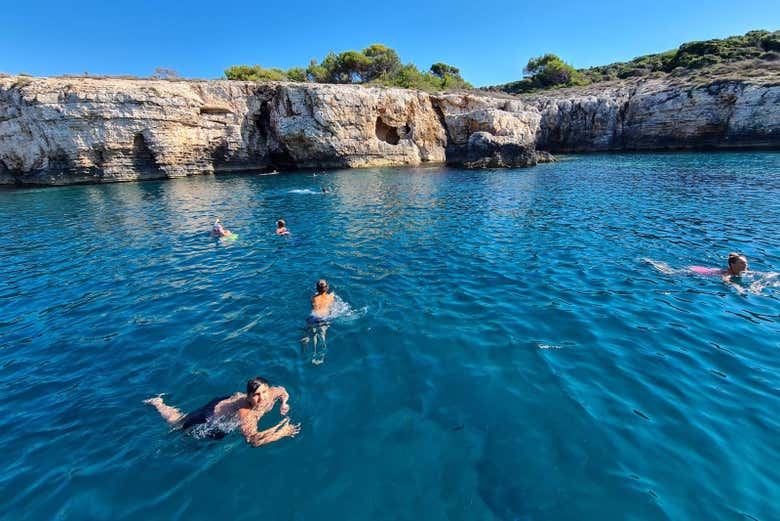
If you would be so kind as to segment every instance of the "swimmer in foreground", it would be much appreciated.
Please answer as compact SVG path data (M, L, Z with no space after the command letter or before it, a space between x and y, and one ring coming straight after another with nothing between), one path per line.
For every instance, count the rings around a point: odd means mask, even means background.
M328 317L335 298L334 294L329 292L329 287L328 282L324 279L320 279L316 285L316 293L311 297L312 310L306 321L309 334L301 340L302 344L302 350L304 353L311 337L313 340L313 354L312 363L318 365L324 362L324 359L327 348L326 337L326 333L329 326ZM321 349L318 354L318 341L321 345Z
M286 223L284 220L280 219L281 220L278 220L276 224L277 224L276 234L279 235L290 235L289 231L286 227Z
M246 383L246 394L238 392L230 396L216 398L192 413L185 414L176 408L165 404L160 396L154 397L143 401L155 408L169 425L178 430L189 431L196 427L209 438L220 439L227 434L225 426L237 421L247 443L255 447L268 444L285 437L293 437L299 433L301 424L292 424L287 416L290 408L288 404L289 396L286 390L281 386L273 387L263 377L254 377ZM258 432L257 424L261 417L272 409L277 400L281 400L280 412L285 418L271 428Z
M216 219L212 227L211 234L212 236L219 237L231 235L233 234L228 230L223 227L220 221L220 219Z

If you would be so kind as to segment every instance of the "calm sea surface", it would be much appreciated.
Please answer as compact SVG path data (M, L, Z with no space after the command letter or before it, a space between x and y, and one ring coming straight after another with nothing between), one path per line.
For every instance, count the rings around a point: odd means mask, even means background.
M545 520L780 519L780 288L775 283L744 295L715 278L657 272L643 257L681 269L689 265L724 266L729 251L745 252L754 271L780 272L780 152L579 156L529 169L486 171L388 169L207 177L157 182L0 191L0 374L1 520L260 519L272 520ZM253 450L236 431L217 442L172 432L144 399L164 392L166 401L187 411L242 388L253 375L262 375L291 392L291 417L303 425L298 437ZM323 276L345 304L329 329L326 362L317 366L299 352L311 295ZM211 239L207 231L217 215L239 238L233 241ZM286 219L292 238L274 236L277 218ZM266 428L279 420L278 407L260 423Z

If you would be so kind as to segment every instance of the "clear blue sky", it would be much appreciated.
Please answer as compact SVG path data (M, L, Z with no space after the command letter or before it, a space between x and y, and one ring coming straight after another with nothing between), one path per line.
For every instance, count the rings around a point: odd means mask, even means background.
M306 66L311 58L322 59L329 51L360 50L375 42L395 48L404 62L413 62L423 70L439 60L459 67L464 78L478 86L502 83L521 78L523 65L532 57L552 51L576 67L600 65L675 48L682 42L742 34L753 29L780 29L780 0L727 1L718 0L631 2L613 0L596 2L532 1L525 0L425 2L391 1L334 1L322 3L304 0L273 1L255 0L173 2L144 0L86 0L79 2L43 0L30 3L9 0L0 7L0 72L46 76L72 73L150 75L157 66L175 69L184 77L221 78L226 67L236 64L259 64L266 67Z

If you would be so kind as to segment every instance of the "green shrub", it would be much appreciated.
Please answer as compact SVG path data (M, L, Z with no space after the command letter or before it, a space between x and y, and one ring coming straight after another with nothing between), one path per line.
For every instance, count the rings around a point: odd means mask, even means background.
M720 39L684 43L679 48L661 53L641 56L626 62L620 62L579 70L567 68L567 64L554 55L546 55L530 60L525 72L529 78L494 87L496 89L512 93L525 92L566 85L599 82L630 78L658 77L668 73L677 76L712 67L720 67L724 64L741 63L745 68L760 67L752 60L774 61L780 56L780 31L772 32L762 30L749 32L744 35ZM738 66L733 72L739 72Z
M287 78L291 81L300 82L307 82L307 70L300 67L293 67L295 68L288 69L286 73Z
M225 70L225 76L230 80L264 81L286 80L295 81L308 81L320 83L349 83L387 85L431 91L473 88L460 75L459 68L442 63L436 63L431 68L431 72L422 72L413 64L402 65L396 51L384 45L374 44L360 52L352 50L338 54L331 52L320 62L313 58L306 69L298 67L292 68L285 72L279 69L264 69L259 66L236 65Z
M565 62L555 54L546 54L539 57L530 59L523 71L525 75L530 76L531 82L539 88L544 88L564 86L579 85L585 83L586 79L581 73Z
M251 66L241 65L230 67L224 71L227 79L243 81L284 81L288 79L286 73L282 70L277 68L265 69L258 65Z

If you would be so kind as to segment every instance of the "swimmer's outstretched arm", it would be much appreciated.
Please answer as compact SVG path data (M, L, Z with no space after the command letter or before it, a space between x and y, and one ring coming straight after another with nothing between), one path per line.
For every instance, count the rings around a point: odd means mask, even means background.
M285 388L281 386L275 388L277 392L277 398L281 398L281 402L280 413L285 416L289 411L290 408L288 404L289 395Z
M299 433L300 429L300 424L291 424L289 418L285 418L273 427L260 432L257 431L256 418L250 418L251 415L242 415L241 420L241 429L247 443L255 447L271 443L285 437L293 437Z

